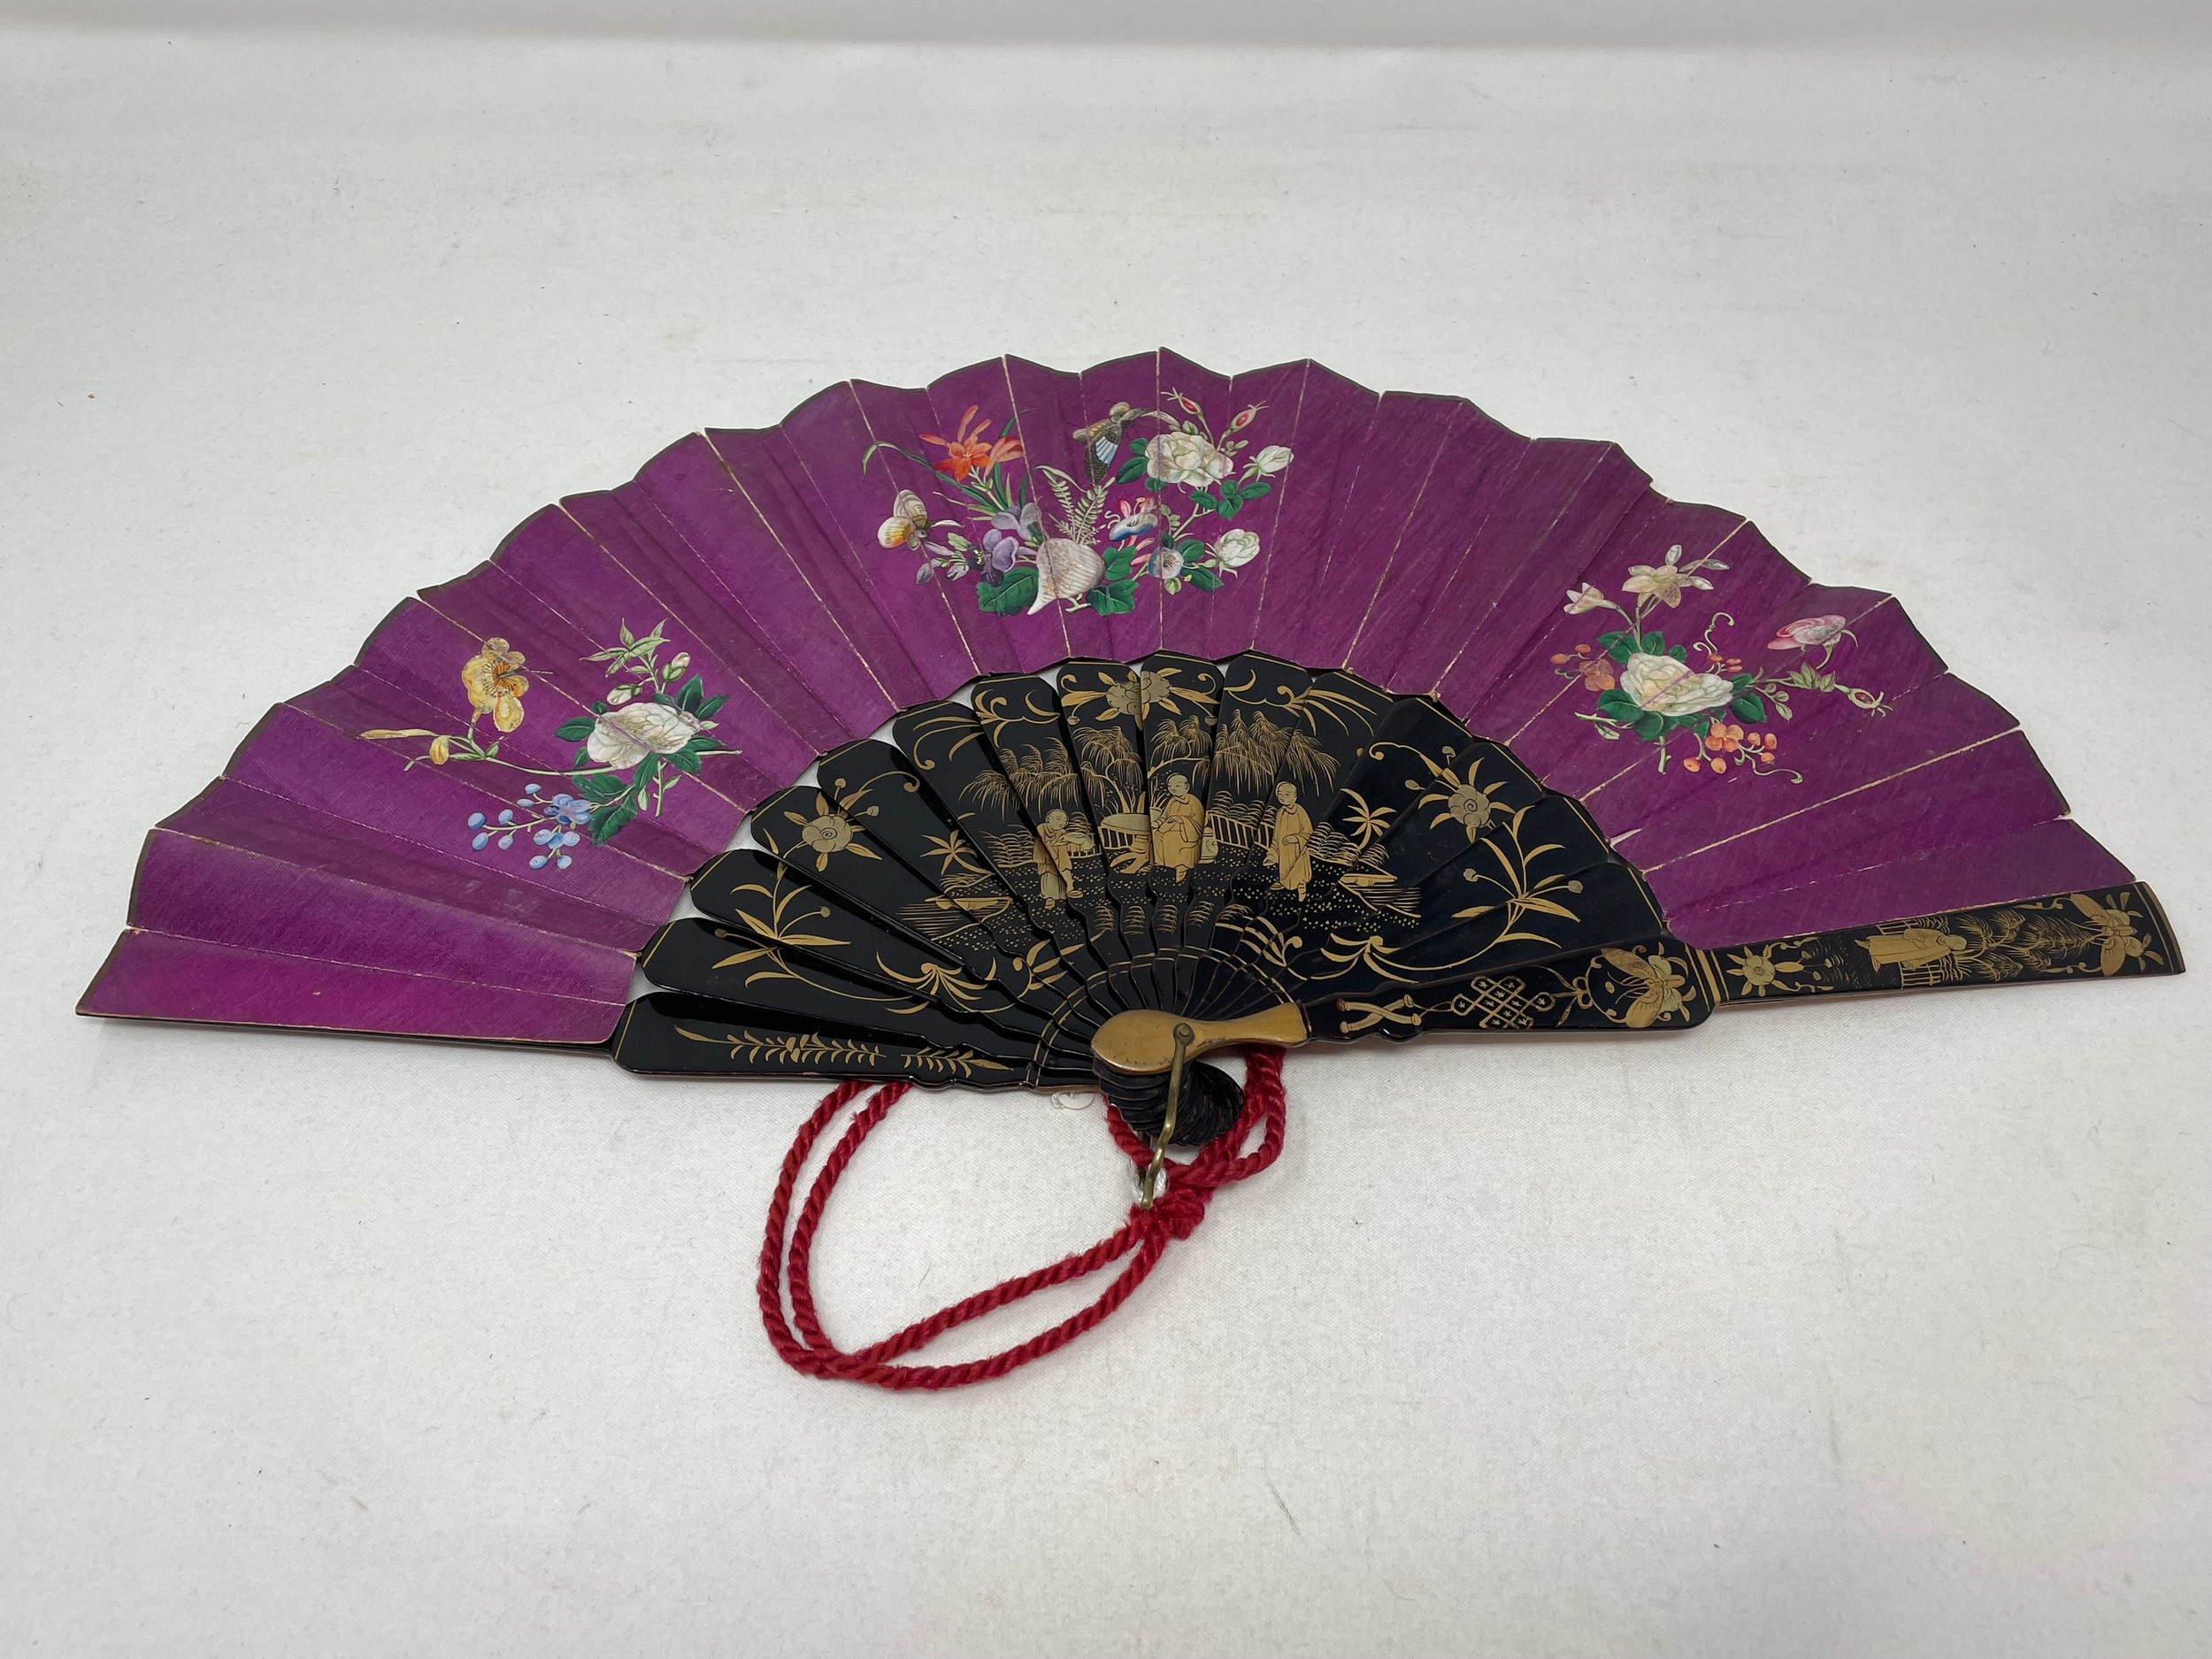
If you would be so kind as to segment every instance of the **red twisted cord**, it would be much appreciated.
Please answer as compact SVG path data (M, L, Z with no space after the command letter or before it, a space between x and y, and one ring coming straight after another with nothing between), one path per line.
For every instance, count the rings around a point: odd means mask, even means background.
M810 1376L861 1382L895 1390L942 1390L994 1379L1055 1351L1103 1321L1142 1284L1171 1241L1194 1232L1216 1191L1268 1168L1283 1149L1286 1104L1280 1077L1281 1048L1252 1050L1247 1063L1243 1111L1233 1129L1202 1148L1188 1163L1169 1166L1169 1186L1148 1210L1134 1204L1121 1228L1086 1250L963 1299L876 1342L849 1352L838 1348L822 1330L810 1285L810 1250L828 1196L866 1138L910 1088L904 1081L881 1084L833 1148L792 1224L789 1213L799 1175L815 1144L838 1112L868 1087L862 1079L847 1080L830 1092L803 1126L786 1156L769 1210L757 1284L762 1315L771 1342L785 1363ZM1128 1262L1091 1304L1044 1332L981 1360L943 1365L892 1364L955 1327L1046 1288L1085 1277L1125 1256ZM1110 1107L1106 1118L1118 1143L1141 1171L1150 1164L1153 1149L1133 1134ZM1261 1143L1248 1154L1239 1151L1256 1127L1262 1129ZM787 1286L792 1313L787 1319L782 1304Z

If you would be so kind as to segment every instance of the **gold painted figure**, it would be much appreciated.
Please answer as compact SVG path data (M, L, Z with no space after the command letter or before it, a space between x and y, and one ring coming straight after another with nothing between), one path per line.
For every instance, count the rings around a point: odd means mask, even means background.
M1052 809L1037 832L1033 854L1042 895L1049 901L1079 897L1073 860L1078 854L1090 850L1090 841L1071 826L1065 810Z
M1280 782L1276 787L1277 807L1271 828L1269 852L1278 872L1277 887L1293 893L1302 902L1314 874L1309 849L1313 827L1310 816L1298 803L1296 788L1289 782Z
M1917 969L1933 966L1969 949L1969 941L1965 937L1929 927L1909 927L1893 932L1878 933L1859 941L1876 967L1895 964L1901 969Z
M1176 773L1167 780L1168 794L1153 822L1152 849L1155 864L1167 867L1178 879L1187 876L1200 860L1204 816L1203 806L1190 791L1188 778Z

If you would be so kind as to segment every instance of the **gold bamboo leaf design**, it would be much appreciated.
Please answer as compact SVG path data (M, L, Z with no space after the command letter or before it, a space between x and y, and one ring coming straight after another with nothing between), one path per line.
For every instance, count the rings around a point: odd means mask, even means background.
M795 908L817 895L787 884L785 875L780 871L770 886L753 882L733 889L733 899L744 895L755 895L767 906L764 911L757 905L739 909L739 918L754 934L783 946L829 948L847 945L849 941L826 934L796 931L794 922L811 917L828 918L833 913L825 905L799 917L795 916Z
M843 1066L895 1067L922 1074L969 1077L983 1072L1006 1072L1012 1068L964 1048L918 1050L891 1055L875 1044L856 1040L828 1039L814 1033L767 1034L743 1031L709 1034L679 1025L674 1029L687 1040L724 1048L732 1058L749 1064L783 1064L809 1068L833 1068Z

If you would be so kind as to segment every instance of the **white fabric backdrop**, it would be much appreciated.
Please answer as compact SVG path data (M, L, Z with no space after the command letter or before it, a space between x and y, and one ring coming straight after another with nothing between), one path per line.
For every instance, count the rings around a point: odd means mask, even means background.
M1619 439L1671 494L1740 507L1819 578L1893 588L1960 672L2016 711L2085 821L2160 889L2187 945L2212 958L2201 498L2212 434L2212 56L1902 46L1842 54L1523 55L763 47L89 34L0 32L0 549L8 595L10 844L0 937L0 1647L51 1654L2201 1653L2212 1588L2206 1125L2212 977L1732 1014L1682 1042L1502 1041L1294 1056L1292 1147L1274 1172L1231 1194L1105 1333L1001 1386L920 1400L802 1381L774 1362L750 1307L755 1232L774 1166L813 1090L657 1085L589 1060L343 1040L94 1025L68 1012L119 923L141 834L209 780L265 705L331 672L402 594L462 572L542 500L615 480L692 426L762 424L834 377L912 381L1003 349L1070 367L1163 342L1226 369L1310 353L1371 384L1467 394L1523 431ZM918 1100L876 1139L833 1212L821 1278L836 1329L855 1339L1102 1233L1125 1199L1102 1124L1033 1097Z

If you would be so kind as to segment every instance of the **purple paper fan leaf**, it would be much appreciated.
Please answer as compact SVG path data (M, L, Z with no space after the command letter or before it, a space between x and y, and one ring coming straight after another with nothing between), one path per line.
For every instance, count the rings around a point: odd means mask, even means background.
M1402 533L1443 457L1443 448L1470 408L1458 399L1394 392L1380 398L1372 423L1360 438L1356 466L1326 532L1325 560L1291 661L1344 665L1375 595L1386 583Z
M631 962L626 953L429 900L344 871L301 865L159 828L150 837L138 878L144 898L135 923L149 931L325 962L398 971L468 987L488 986L607 1002L620 1001L629 984Z
M809 569L795 561L703 436L693 436L671 446L639 472L634 492L667 521L702 570L741 603L763 633L777 640L787 660L804 684L832 703L841 720L881 722L900 705L890 685L920 685L920 676L887 636L888 629L872 604L841 607L837 570Z
M1379 395L1316 364L1308 365L1294 427L1284 445L1292 451L1270 544L1255 564L1263 590L1251 648L1296 662L1308 662L1306 634L1310 619L1335 602L1335 589L1328 579L1332 551L1354 528L1349 517L1352 496L1380 406Z
M918 612L910 588L873 582L856 549L815 510L807 473L780 429L709 431L703 438L728 475L726 496L718 504L739 515L728 531L751 537L756 522L772 543L776 553L802 575L820 608L833 617L890 701L900 708L928 698L942 682L942 664L933 676L910 652L910 643L925 660L941 657L942 642L935 629L940 613ZM740 562L769 556L765 545L737 552ZM697 495L684 498L696 508Z
M956 614L956 588L939 572L930 581L901 580L902 565L921 556L921 544L887 549L883 542L887 525L913 528L895 516L898 491L880 488L888 468L863 468L856 458L866 454L876 438L854 385L841 382L803 403L773 433L758 434L757 454L778 469L780 488L794 503L802 503L814 541L834 546L844 573L841 586L871 600L888 621L932 696L943 695L984 672Z
M1238 509L1229 527L1244 534L1236 545L1250 557L1225 571L1217 556L1212 564L1219 586L1204 589L1193 577L1187 603L1172 603L1165 615L1165 634L1171 648L1222 661L1255 648L1266 587L1279 567L1294 581L1300 549L1287 546L1280 532L1285 505L1304 480L1298 469L1296 436L1312 364L1302 360L1233 377L1224 404L1233 423L1251 410L1250 423L1233 436L1246 447L1236 455ZM1218 548L1223 531L1209 544Z
M864 426L864 440L843 452L810 453L810 466L833 511L857 540L859 531L877 538L869 569L875 586L902 583L929 591L958 635L977 674L1010 672L1017 662L1009 618L979 604L975 594L987 574L980 567L980 538L968 513L942 497L946 477L926 458L922 433L938 433L938 416L926 391L854 380L850 385Z
M1163 942L1232 936L1286 964L1381 949L1383 919L1444 895L1394 879L1390 851L1488 833L1503 788L1568 794L1645 879L1678 938L1703 948L2091 890L2124 907L2127 872L2078 826L2008 713L1954 677L1890 595L1810 581L1738 514L1665 499L1613 444L1521 436L1462 398L1371 391L1306 360L1225 376L1162 349L1071 373L1003 356L905 390L856 380L828 388L772 426L687 436L615 488L572 495L526 519L484 565L395 609L346 670L269 711L211 787L151 834L125 934L85 1002L88 1012L544 1042L601 1041L620 1019L634 958L741 821L827 754L982 674L1033 673L1074 657L1155 663L1141 676L1088 674L1075 772L1034 745L988 814L989 848L929 833L930 769L863 804L786 796L799 874L894 895L882 939L903 966L890 982L814 993L905 1007L913 962L941 948L973 972L1044 927L1051 949L987 989L1009 1036L1052 1007L1048 962L1129 966L1128 986L1228 987L1237 964L1151 958ZM2093 971L2153 961L2124 916L2086 898L2043 907L2097 948ZM1576 809L1544 805L1627 920L1645 941L1658 918L1635 880L1605 859ZM1250 651L1292 663L1219 729L1206 664ZM1514 897L1522 958L1555 949L1564 885ZM1510 753L1476 746L1427 703L1389 708L1359 680L1432 698ZM973 718L942 703L917 727L953 746ZM1158 789L1207 785L1159 837ZM1366 1024L1403 1023L1409 1006L1381 990ZM1479 922L1499 908L1452 898L1438 920ZM1190 855L1171 873L1136 849L1159 843ZM776 1045L773 1023L729 1041Z
M553 741L552 724L539 715L511 733L479 726L478 741L484 749L498 750L495 757L479 761L463 759L464 749L449 746L445 764L429 759L437 739L370 739L366 733L400 730L465 731L465 720L412 700L371 674L355 668L290 702L289 706L326 724L339 735L384 749L397 762L414 761L413 774L434 772L470 789L473 806L495 817L519 807L518 798L533 789L543 795L583 788L582 778L611 790L629 779L588 758L577 764L575 747ZM623 844L622 852L680 878L726 843L743 814L734 804L702 789L670 791L654 813ZM525 808L516 820L534 819L538 814ZM521 741L529 727L538 727L532 743ZM641 709L616 711L635 717Z
M1140 412L1159 409L1162 400L1162 353L1153 350L1095 366L1080 375L1080 441L1070 432L1071 450L1079 459L1071 471L1087 480L1094 474L1107 490L1101 526L1109 541L1126 550L1133 570L1141 559L1144 569L1136 578L1132 609L1108 616L1109 659L1132 663L1156 649L1166 624L1168 596L1156 583L1168 515L1156 488L1147 479L1139 447L1159 425Z
M1140 593L1157 617L1156 629L1131 636L1136 646L1212 655L1203 634L1220 596L1266 558L1264 541L1251 561L1233 570L1224 570L1218 550L1226 538L1233 559L1259 529L1242 495L1242 481L1263 432L1274 426L1271 411L1262 410L1241 428L1232 429L1248 404L1235 396L1233 379L1164 349L1157 352L1156 419L1138 424L1147 445L1147 471L1135 481L1160 504L1164 518L1163 553L1152 561L1152 579L1140 584ZM1199 571L1212 571L1221 586L1206 590L1194 585ZM1162 568L1179 568L1172 595L1158 576ZM1165 467L1174 481L1164 481L1157 468Z
M1106 501L1094 490L1083 463L1083 447L1075 434L1085 424L1081 378L1009 356L1000 360L1015 434L1022 446L1020 461L1041 533L1079 545L1087 553L1102 559L1110 554L1104 541ZM1072 606L1056 605L1071 656L1101 657L1116 654L1116 626L1136 612L1141 583L1110 581L1103 569ZM1041 573L1048 562L1039 555ZM1152 626L1156 633L1156 604Z
M81 1004L79 1011L111 1017L321 1029L509 1042L595 1044L611 1035L626 1005L443 980L400 972L357 966L134 930L123 934Z
M746 733L740 751L706 780L707 787L745 807L775 788L816 751L806 733L834 730L818 702L803 693L795 697L772 672L763 676L764 660L675 598L664 580L644 580L557 507L539 514L507 539L492 566L478 575L426 592L424 601L477 637L506 636L540 671L534 687L583 714L639 680L635 666L609 656L626 627L635 638L657 634L664 642L656 657L666 687L688 675L697 675L728 702L718 718ZM795 726L785 705L795 705L804 724ZM558 595L557 608L541 595Z
M1403 522L1379 521L1376 527L1391 540L1361 552L1356 562L1374 569L1377 578L1346 649L1349 667L1378 684L1416 693L1432 688L1440 664L1456 651L1472 618L1496 597L1496 581L1483 567L1488 522L1511 496L1533 449L1530 443L1463 400L1427 399L1439 444Z
M578 884L518 879L517 870L488 864L458 838L434 845L414 841L227 779L219 780L157 828L309 870L325 872L429 903L618 952L632 950L649 929L641 918L606 908L578 892ZM397 952L411 949L407 939L389 941ZM403 956L384 965L405 967L409 959Z
M942 518L975 549L983 549L993 533L1013 538L1011 546L991 541L992 561L968 579L955 604L977 604L1000 618L1015 670L1029 673L1074 654L1068 607L1058 601L1036 607L1036 565L1045 511L1052 503L1029 465L1005 359L995 358L955 371L931 383L929 424L900 438L928 463L934 477L921 492L933 518Z
M408 765L405 756L341 730L288 704L273 710L233 758L226 775L259 789L363 825L406 843L435 848L465 846L465 823L472 812L498 810L507 798L466 780L450 766ZM665 917L681 886L680 878L616 849L564 874L536 876L506 864L498 871L501 880L552 885L599 906L632 918L646 931Z
M1866 924L1870 918L1906 918L2014 900L2029 895L2098 889L2123 885L2132 879L2125 867L2070 818L2052 818L1986 839L1933 847L1746 897L1724 890L1709 901L1686 902L1669 914L1671 926L1686 942L1709 948Z
M1522 467L1485 526L1485 547L1501 551L1467 563L1462 577L1485 567L1492 593L1478 595L1471 623L1436 672L1436 695L1453 710L1479 710L1533 634L1560 611L1560 596L1648 491L1649 478L1614 445L1547 438L1531 445ZM1424 647L1417 654L1425 672L1439 653ZM1518 567L1502 551L1525 549Z
M744 684L803 748L817 751L839 741L847 720L862 717L867 687L852 692L846 682L832 679L817 685L797 666L816 632L805 628L770 629L698 561L679 533L641 494L627 485L618 490L565 497L557 511L576 525L588 541L637 581L689 636L708 642L728 672L727 684ZM510 537L502 557L523 545L518 537ZM763 759L773 750L773 733Z

